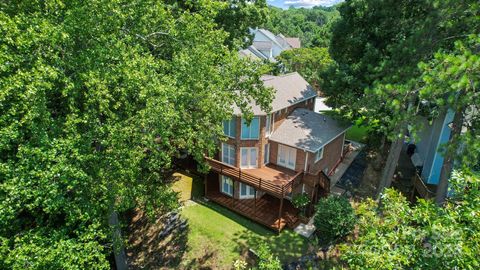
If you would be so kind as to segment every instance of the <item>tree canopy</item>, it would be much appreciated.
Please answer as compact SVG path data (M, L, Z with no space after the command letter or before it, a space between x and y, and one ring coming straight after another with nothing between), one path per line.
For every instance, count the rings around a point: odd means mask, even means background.
M437 108L436 112L444 112L451 108L437 97L426 94L429 87L425 85L425 76L420 64L432 62L436 53L448 53L455 49L455 42L467 41L469 35L478 33L480 29L480 20L478 20L479 6L478 1L469 0L463 1L443 1L431 0L407 1L385 1L375 0L365 1L356 0L343 3L339 8L341 19L335 24L330 48L331 54L336 63L324 76L324 84L322 89L329 97L328 101L354 118L362 118L378 123L378 131L393 140L380 186L379 191L391 180L408 125L413 136L420 127L417 118L425 115L421 109L424 103L428 103ZM452 93L460 89L448 88ZM460 132L452 132L456 137ZM462 126L461 120L456 126ZM479 148L472 148L478 152ZM447 159L451 163L451 159Z
M301 48L283 51L277 58L283 67L287 72L296 71L300 73L314 88L321 91L321 85L323 85L323 79L321 74L327 71L334 62L330 56L327 48L319 47L313 47L311 48Z
M455 173L451 182L454 189L454 196L448 201L444 207L438 207L431 201L420 200L416 205L410 206L405 197L392 189L386 190L381 207L376 201L370 199L362 202L356 207L356 214L358 218L358 237L350 243L346 243L341 246L341 259L352 269L478 269L480 265L478 254L480 254L480 193L480 176L461 173Z
M166 186L172 159L184 150L199 160L215 151L216 144L213 138L223 136L221 121L231 117L233 103L248 113L247 100L255 99L267 111L273 93L263 88L257 64L239 60L235 51L230 50L232 40L243 40L247 34L225 32L231 27L221 23L224 12L243 13L235 23L244 23L253 7L234 1L195 1L194 10L173 1L117 0L67 1L4 1L0 3L0 159L0 268L25 269L110 269L108 258L113 244L106 218L111 211L125 209L136 205L156 213L176 207L176 195Z
M269 15L267 21L262 24L263 27L277 34L282 34L288 37L299 37L302 43L302 47L327 47L329 43L331 35L331 27L338 17L338 11L333 7L328 8L322 7L314 7L310 9L304 8L290 8L285 10L274 7L269 7Z

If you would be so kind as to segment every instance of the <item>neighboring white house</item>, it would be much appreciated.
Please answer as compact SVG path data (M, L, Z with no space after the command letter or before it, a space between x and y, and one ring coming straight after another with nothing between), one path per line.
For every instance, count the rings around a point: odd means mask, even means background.
M293 48L301 48L301 43L299 38L288 38L281 34L276 35L269 31L265 29L251 29L250 31L254 38L253 37L252 45L245 49L239 51L240 56L242 57L259 60L265 60L275 62L275 57L281 54L282 51L289 50Z

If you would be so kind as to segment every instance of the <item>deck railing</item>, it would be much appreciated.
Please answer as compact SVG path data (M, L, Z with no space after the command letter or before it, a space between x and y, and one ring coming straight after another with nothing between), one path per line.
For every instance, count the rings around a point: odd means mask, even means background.
M211 167L211 169L218 173L235 179L248 185L277 197L282 198L293 190L294 187L300 183L302 178L303 172L299 172L290 178L288 182L282 185L275 184L272 181L255 176L242 169L222 162L217 160L205 157L205 158Z
M417 172L414 176L413 178L413 182L414 188L418 193L421 198L428 199L433 198L435 195L435 193L429 189L427 185L425 184Z

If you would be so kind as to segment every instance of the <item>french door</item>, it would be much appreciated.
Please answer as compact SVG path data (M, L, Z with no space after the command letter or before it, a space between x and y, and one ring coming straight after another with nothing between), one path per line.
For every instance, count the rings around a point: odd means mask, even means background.
M255 196L255 189L252 187L243 183L240 183L240 197L241 199L245 199L254 198Z
M281 166L295 170L296 154L296 149L291 147L286 146L279 144L278 147L277 164Z
M241 147L241 168L257 168L257 164L258 152L256 147Z

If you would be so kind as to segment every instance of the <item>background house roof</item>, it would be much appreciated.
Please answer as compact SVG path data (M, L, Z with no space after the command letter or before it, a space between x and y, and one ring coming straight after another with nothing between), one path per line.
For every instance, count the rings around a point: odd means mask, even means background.
M275 93L272 103L272 112L274 112L288 107L292 105L317 96L316 92L301 75L296 72L291 73L279 76L267 75L262 76L261 79L266 87L271 87L274 89ZM254 101L249 104L255 116L256 115L266 115L266 112L262 111L260 107ZM242 114L239 108L235 106L233 112L237 115Z
M259 50L268 50L272 49L273 43L269 41L254 41L252 46Z
M254 60L256 60L269 59L254 47L252 46L250 46L246 49L241 50L240 49L239 54L241 58L243 57L248 58Z
M276 142L304 150L314 153L340 135L348 129L350 125L323 114L317 113L306 109L300 108L292 112L272 134L269 139Z
M293 48L300 48L301 46L301 42L299 38L285 38L286 42Z

